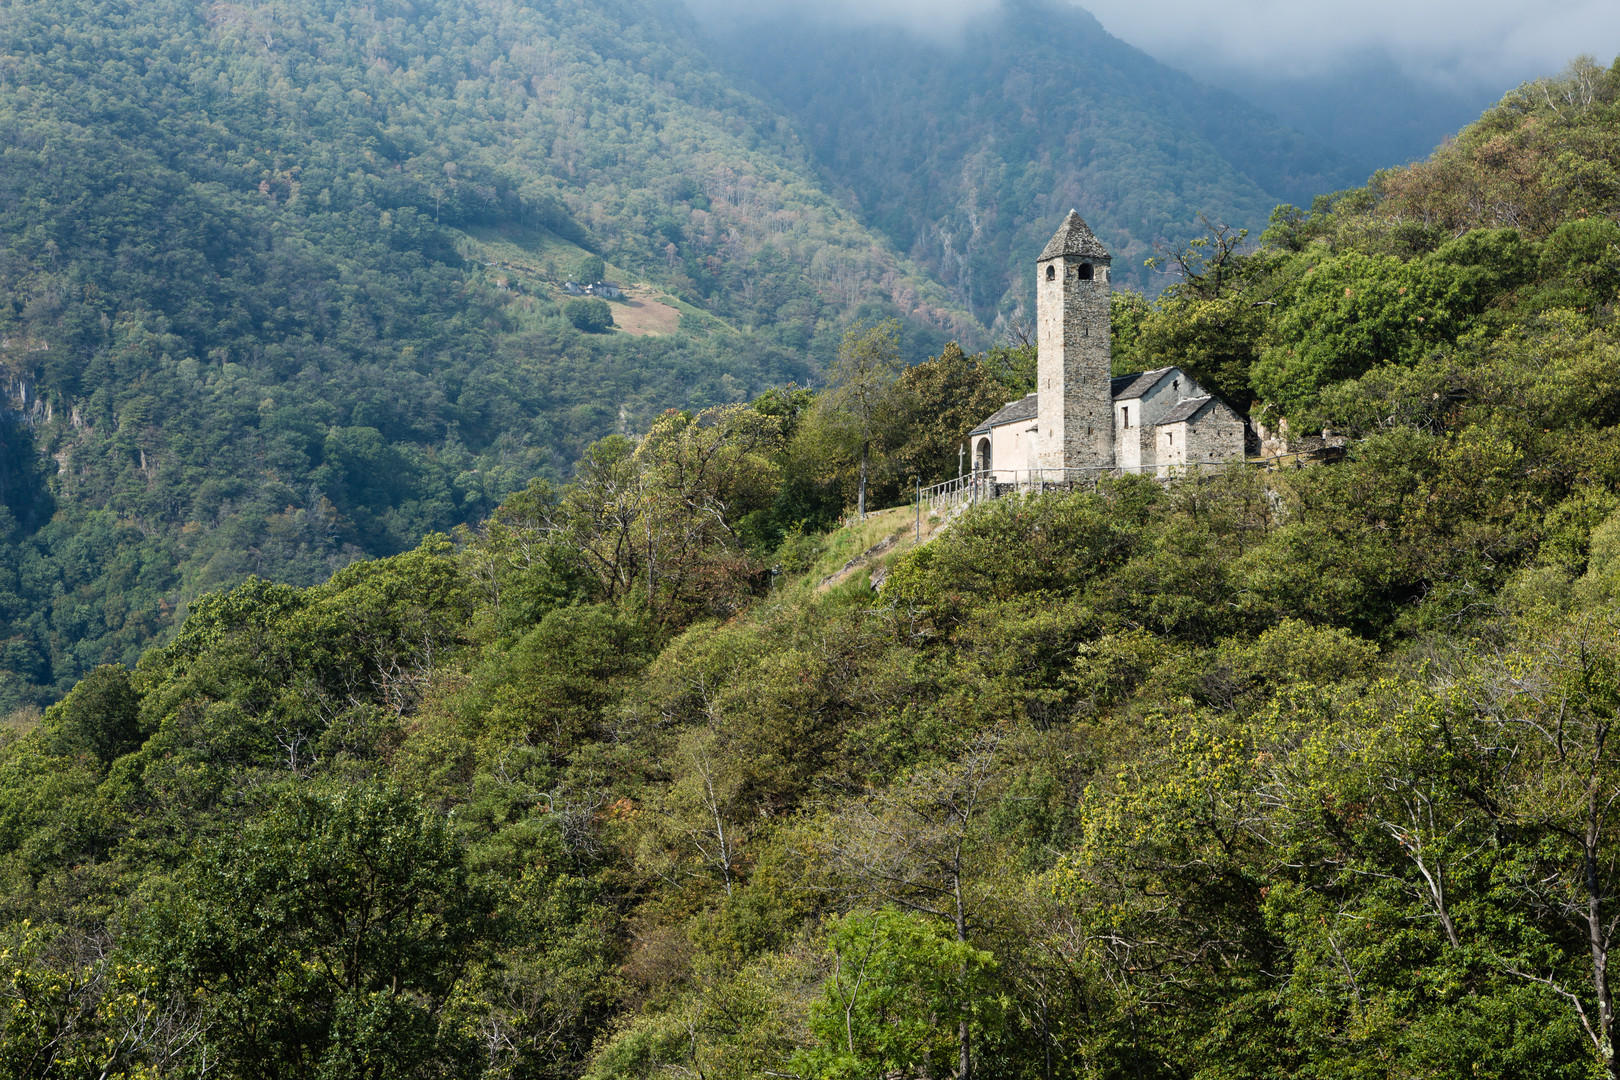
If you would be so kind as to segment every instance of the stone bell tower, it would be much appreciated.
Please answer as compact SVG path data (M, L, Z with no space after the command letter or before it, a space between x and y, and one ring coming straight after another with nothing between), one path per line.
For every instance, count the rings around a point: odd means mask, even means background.
M1038 439L1033 464L1040 468L1078 468L1114 465L1114 421L1111 380L1109 253L1073 209L1037 259Z

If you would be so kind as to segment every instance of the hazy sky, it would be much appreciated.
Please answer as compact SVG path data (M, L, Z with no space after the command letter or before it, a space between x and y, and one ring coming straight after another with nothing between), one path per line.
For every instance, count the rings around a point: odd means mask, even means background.
M1535 75L1555 73L1577 54L1590 52L1606 65L1620 52L1620 3L1615 0L1270 0L1087 0L1082 4L1113 34L1174 65L1192 70L1205 65L1251 69L1261 68L1292 75L1311 74L1355 53L1386 52L1410 69L1504 88ZM697 11L759 12L773 9L865 22L900 22L931 33L947 33L968 18L996 6L996 0L688 0Z

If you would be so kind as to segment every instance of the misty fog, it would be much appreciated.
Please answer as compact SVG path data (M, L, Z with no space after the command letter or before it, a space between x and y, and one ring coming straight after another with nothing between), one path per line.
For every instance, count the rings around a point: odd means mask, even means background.
M1607 0L1552 0L1532 5L1516 0L1369 0L1354 4L1268 0L1231 0L1217 5L1200 0L1088 0L1083 4L1112 34L1189 73L1232 71L1272 79L1298 78L1362 62L1369 56L1387 57L1409 74L1454 86L1506 88L1530 78L1559 71L1577 54L1590 53L1606 64L1620 51L1620 5ZM951 36L976 17L993 11L1000 0L687 0L701 18L731 20L785 15L842 22L899 24L932 37Z

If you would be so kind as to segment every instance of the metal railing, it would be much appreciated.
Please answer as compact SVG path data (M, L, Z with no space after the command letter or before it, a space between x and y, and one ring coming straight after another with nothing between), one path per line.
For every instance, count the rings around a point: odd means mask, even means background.
M1129 475L1145 475L1165 479L1184 476L1201 471L1226 468L1234 463L1225 461L1194 461L1140 466L1100 466L1080 468L1000 469L980 470L924 488L920 488L917 495L919 507L926 505L930 514L944 514L965 503L973 503L1009 494L1036 494L1049 490L1070 490L1080 487L1094 487L1098 480Z
M1072 490L1076 488L1094 488L1098 480L1129 475L1149 475L1165 480L1218 471L1236 465L1267 470L1297 469L1341 460L1347 451L1344 443L1305 451L1228 461L1198 461L1138 466L1098 466L1081 468L997 469L979 470L927 487L918 487L916 497L919 526L923 507L931 514L945 515L964 504L971 504L1009 494L1034 494L1049 490Z

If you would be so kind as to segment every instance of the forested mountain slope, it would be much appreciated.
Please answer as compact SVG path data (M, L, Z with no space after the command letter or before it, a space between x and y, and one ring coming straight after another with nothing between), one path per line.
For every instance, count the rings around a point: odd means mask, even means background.
M1174 362L1192 369L1262 424L1308 434L1323 427L1443 426L1458 399L1489 397L1523 426L1515 441L1523 451L1567 443L1569 432L1543 439L1547 423L1607 426L1611 414L1601 395L1588 401L1598 411L1578 418L1542 394L1566 383L1576 395L1613 377L1615 290L1620 284L1620 140L1617 134L1613 72L1582 58L1559 79L1530 84L1510 94L1425 161L1381 172L1364 188L1314 200L1310 210L1278 207L1258 251L1247 251L1235 234L1204 238L1171 253L1179 280L1151 305L1125 298L1116 310L1116 364L1134 371ZM1528 356L1560 375L1531 389L1520 366Z
M1257 251L1210 242L1184 255L1188 278L1154 305L1122 297L1116 350L1124 362L1171 341L1260 343L1224 353L1220 377L1257 388L1294 422L1333 420L1354 440L1333 466L1104 479L1093 489L1006 497L969 509L920 547L909 508L823 533L802 527L869 452L876 476L941 475L982 405L1028 388L1028 353L945 350L880 388L874 430L855 436L848 384L656 418L641 434L593 443L566 486L540 481L506 499L484 525L302 588L257 580L197 600L176 637L128 667L100 666L43 715L14 713L0 746L0 1065L16 1076L643 1078L1146 1078L1491 1076L1549 1080L1620 1076L1612 986L1620 888L1620 365L1614 318L1620 299L1620 68L1583 64L1510 96L1431 160L1307 212L1281 211ZM881 325L840 345L883 346L894 371L893 327ZM1322 326L1306 350L1289 334L1304 319Z
M1238 94L1290 126L1338 149L1368 173L1425 158L1444 138L1467 126L1508 87L1507 83L1458 78L1452 73L1409 69L1387 53L1369 52L1347 56L1323 71L1297 72L1272 68L1260 70L1221 65L1219 61L1195 67L1201 79Z
M95 662L132 659L197 591L254 574L310 585L354 558L412 548L425 532L479 519L534 474L565 471L593 438L642 426L663 407L739 400L772 383L807 380L849 316L865 308L906 319L915 355L978 332L974 319L858 222L814 176L785 123L708 64L676 13L625 0L586 5L416 4L5 1L0 14L0 434L0 701L50 700ZM615 279L650 283L636 307L618 306L627 331L583 335L561 315L559 286L588 248L604 256Z
M1315 195L1362 183L1367 175L1347 157L1300 134L1230 93L1214 89L1154 60L1109 34L1083 8L1049 0L1009 0L946 42L895 29L763 17L712 30L720 62L763 87L795 118L822 172L852 199L866 221L922 262L986 323L1032 305L1031 263L1062 214L1076 207L1114 252L1115 280L1155 294L1164 282L1142 266L1158 242L1183 242L1197 231L1199 212L1237 227L1259 227L1278 202L1308 204Z
M738 85L679 5L641 0L573 4L264 2L195 4L3 0L0 24L0 498L0 702L51 701L98 661L130 661L204 590L258 575L309 586L357 557L404 551L425 533L477 521L534 474L564 475L592 439L643 427L661 408L744 400L768 385L814 379L852 317L900 317L907 358L918 361L952 339L983 346L997 317L1017 308L1019 269L1057 212L1099 201L1129 269L1159 236L1184 236L1199 209L1232 220L1260 219L1274 198L1339 185L1332 156L1106 37L1085 16L1015 6L969 64L826 38L807 45L849 55L818 70L801 50L779 73L871 90L794 102L795 116ZM561 289L593 253L630 292L608 333Z

